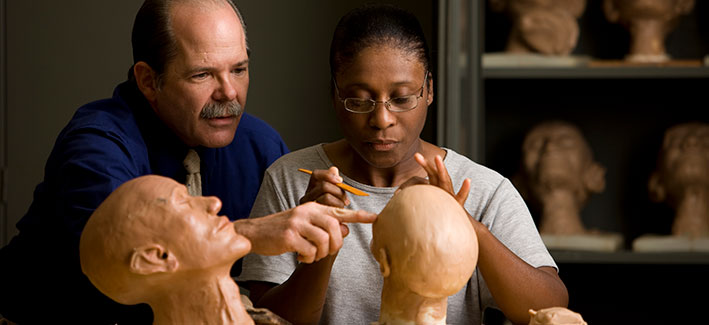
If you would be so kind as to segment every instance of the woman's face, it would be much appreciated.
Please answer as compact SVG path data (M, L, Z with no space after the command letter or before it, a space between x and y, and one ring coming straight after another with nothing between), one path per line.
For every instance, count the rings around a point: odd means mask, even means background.
M337 91L334 101L338 119L341 125L345 138L358 155L372 166L379 168L389 168L398 165L401 161L412 158L414 153L419 149L419 136L425 124L427 109L433 98L431 77L425 78L427 73L423 64L415 54L392 47L382 45L365 48L356 55L351 63L341 68L335 77ZM423 93L415 109L403 112L390 112L382 102L396 98L412 95L419 96L423 86ZM378 102L371 113L353 113L346 110L341 100L346 98L370 99Z

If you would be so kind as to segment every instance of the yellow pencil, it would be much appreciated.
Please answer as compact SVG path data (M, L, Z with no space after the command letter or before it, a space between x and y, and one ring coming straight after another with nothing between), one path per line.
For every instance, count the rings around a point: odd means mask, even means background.
M369 196L369 194L353 187L343 183L337 183L336 185L341 188L353 194L360 196ZM305 173L310 174L312 175L312 171L306 169L300 168L298 170Z

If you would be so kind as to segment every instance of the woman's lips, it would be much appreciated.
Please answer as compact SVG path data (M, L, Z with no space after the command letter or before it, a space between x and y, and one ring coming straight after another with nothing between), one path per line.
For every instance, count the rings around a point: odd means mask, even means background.
M376 151L387 151L391 150L395 147L396 143L397 142L391 141L377 141L373 142L369 142L369 145Z

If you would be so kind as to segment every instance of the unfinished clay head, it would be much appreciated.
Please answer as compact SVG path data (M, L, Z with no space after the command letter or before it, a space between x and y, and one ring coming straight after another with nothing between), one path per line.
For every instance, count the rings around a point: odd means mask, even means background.
M512 25L507 45L506 51L513 53L538 53L552 55L566 55L572 52L576 45L578 39L579 31L577 20L582 14L585 8L586 0L489 0L492 10L506 13L512 21Z
M603 7L606 17L610 22L623 24L630 34L630 45L626 60L636 62L663 62L669 59L665 46L665 40L668 34L674 29L679 18L693 10L694 0L604 0Z
M216 216L222 205L217 197L191 197L184 186L166 177L150 175L136 178L121 185L101 203L89 219L82 233L80 244L80 254L82 270L93 284L103 293L119 303L128 304L149 303L155 314L155 324L182 323L197 320L202 323L226 324L251 321L241 304L238 288L229 275L232 264L250 251L250 242L245 237L238 235L228 218Z
M522 152L523 161L521 175L515 180L527 200L540 207L542 211L540 232L550 234L580 234L585 232L579 214L591 194L603 191L605 184L605 168L593 160L591 149L581 132L575 125L561 121L552 121L539 124L527 133L523 143Z
M673 235L709 236L709 124L696 122L678 124L665 132L662 148L658 160L657 168L650 177L649 188L652 199L659 202L665 201L675 208L676 212L672 230Z
M531 317L530 320L529 325L587 325L587 322L584 321L581 315L566 308L560 307L553 307L549 308L543 309L537 311L529 309L529 313Z
M380 269L384 279L380 317L380 324L420 323L431 324L445 324L447 297L456 293L465 285L472 275L476 267L478 252L477 237L467 214L457 201L448 193L437 187L430 185L415 185L403 189L395 194L379 215L377 220L373 225L372 253L380 265Z

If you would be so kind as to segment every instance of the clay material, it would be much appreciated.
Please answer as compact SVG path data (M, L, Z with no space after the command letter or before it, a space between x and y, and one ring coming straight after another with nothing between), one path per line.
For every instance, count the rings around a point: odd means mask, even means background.
M452 195L437 187L430 185L414 185L403 189L395 194L379 215L377 220L373 225L372 253L380 265L380 270L384 278L382 293L382 300L379 324L445 324L447 297L456 293L465 285L472 275L477 264L478 250L477 238L468 215Z

